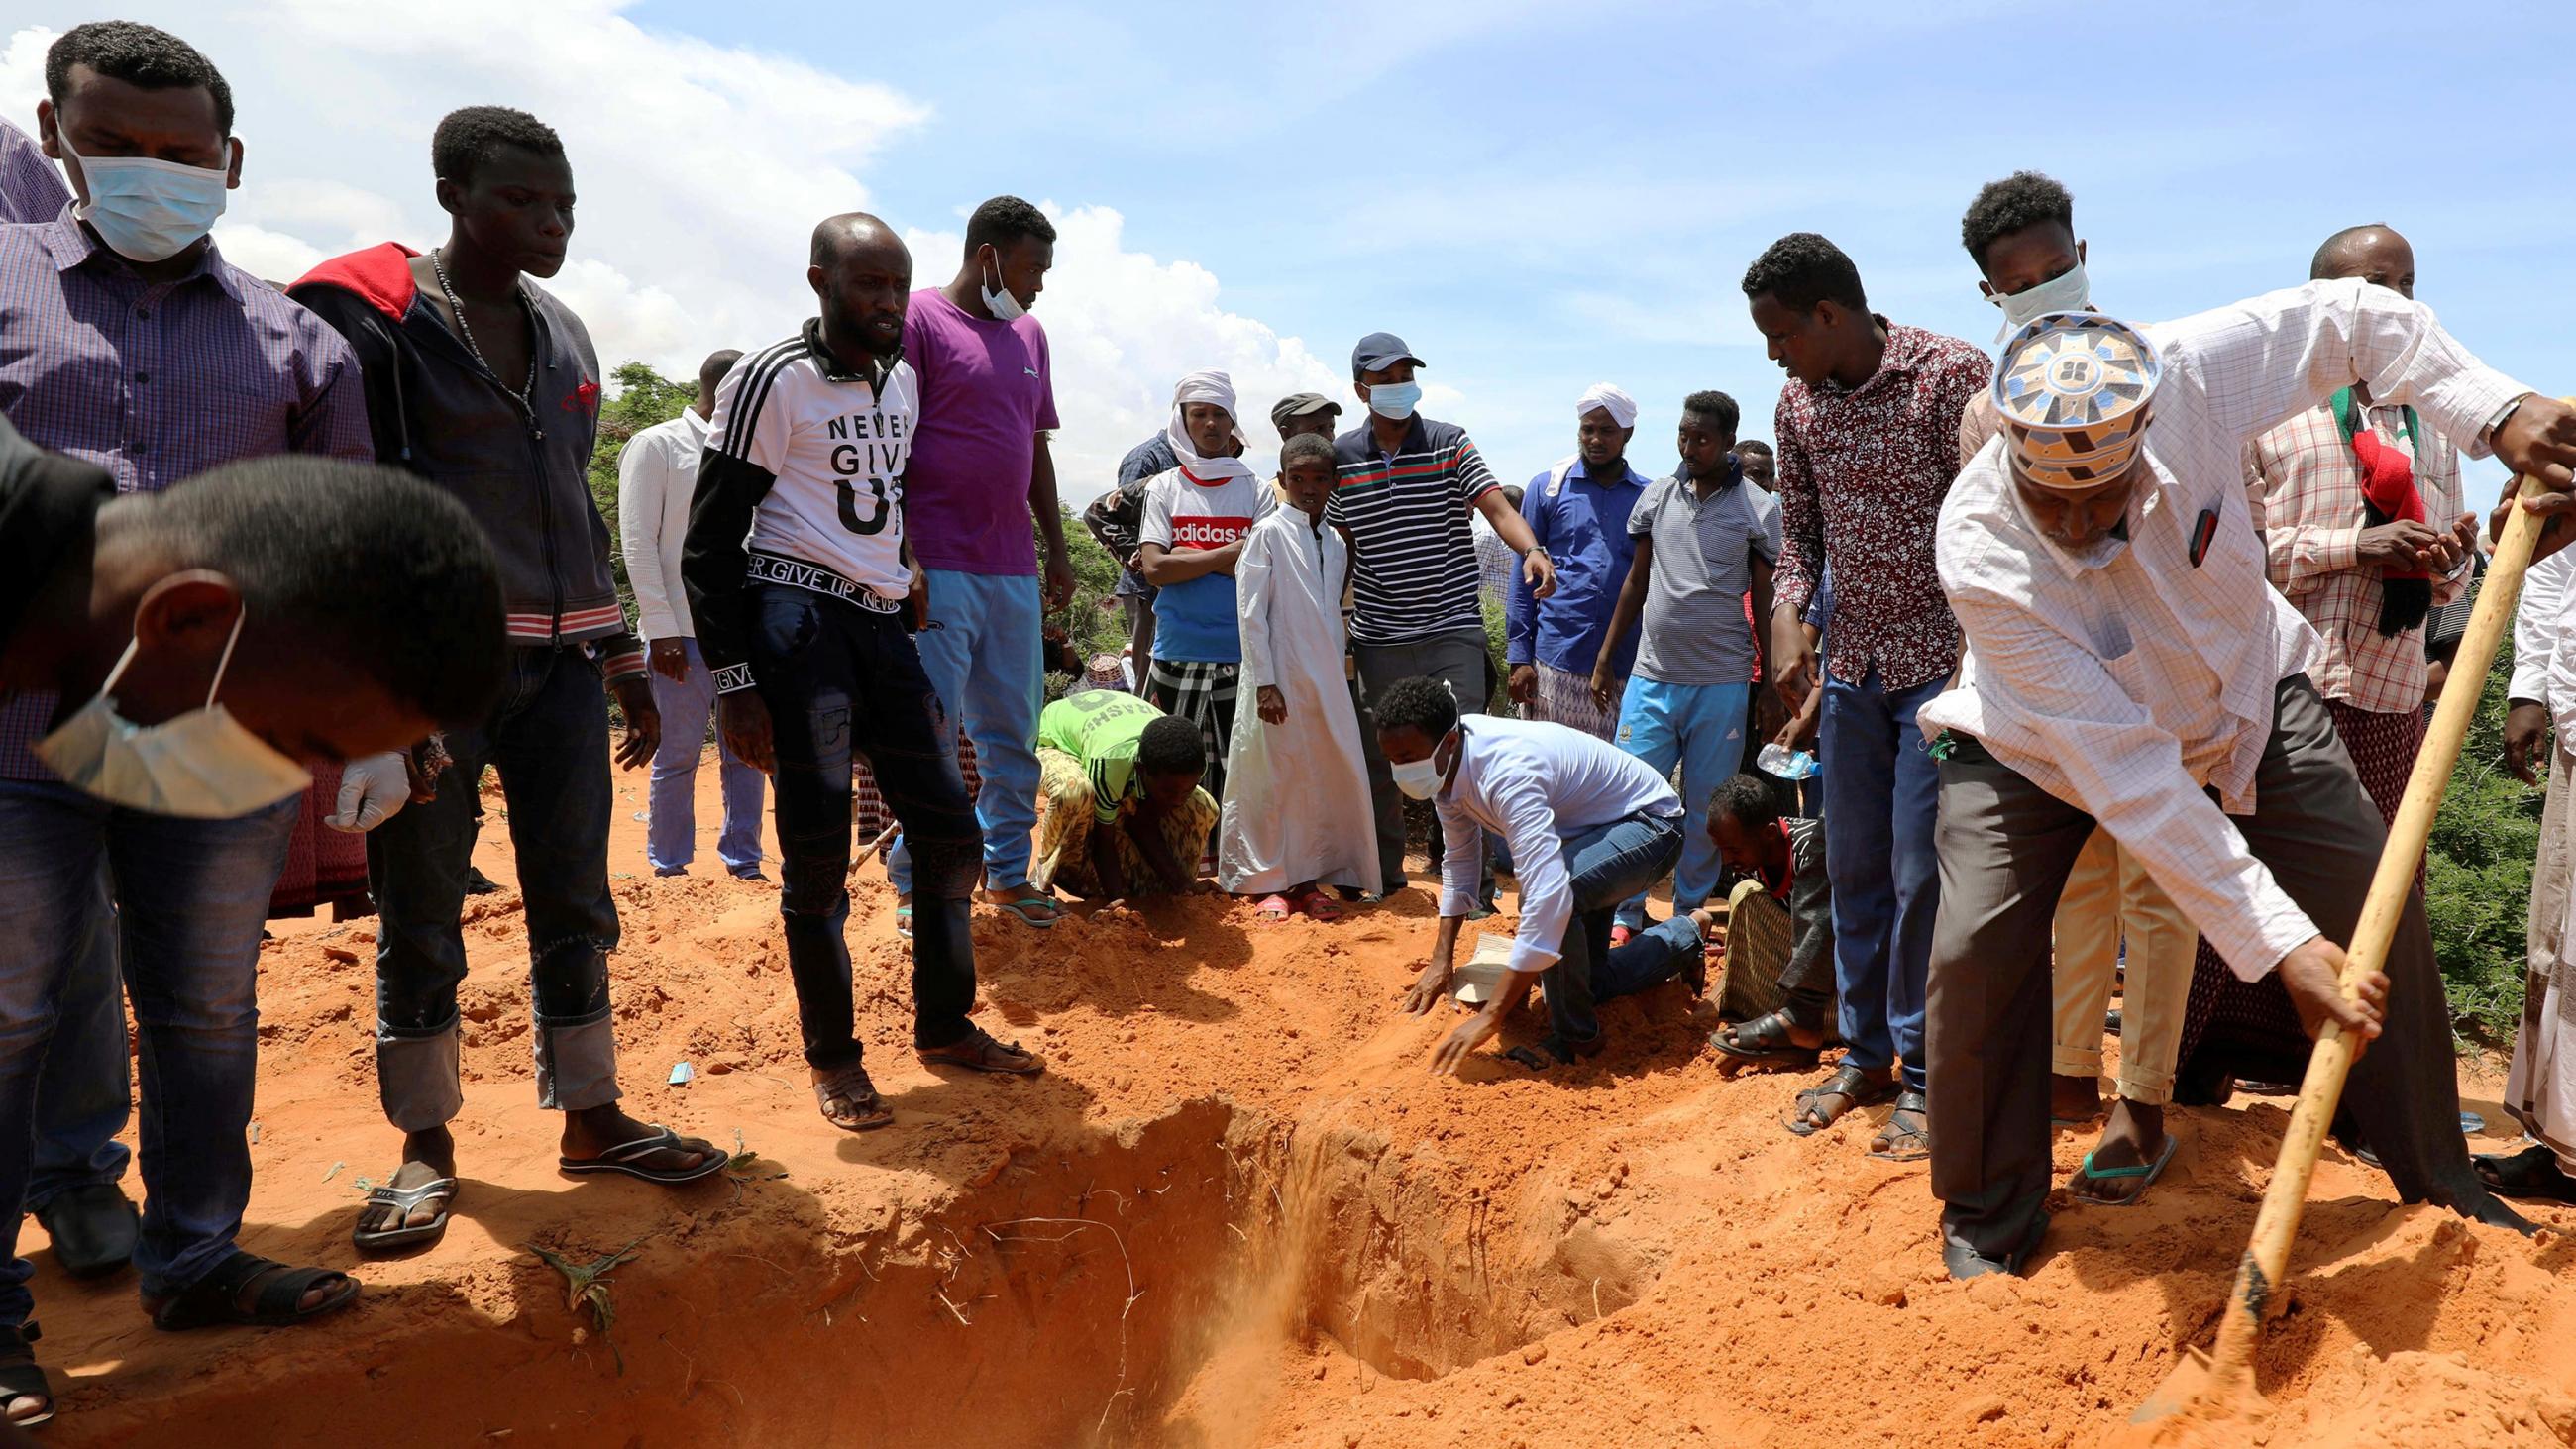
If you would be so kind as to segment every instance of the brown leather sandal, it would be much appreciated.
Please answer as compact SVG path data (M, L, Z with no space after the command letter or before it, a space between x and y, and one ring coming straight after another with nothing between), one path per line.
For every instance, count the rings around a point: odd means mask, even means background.
M846 1131L862 1131L885 1127L894 1121L894 1113L878 1093L863 1066L854 1063L831 1072L813 1086L819 1110L826 1120Z

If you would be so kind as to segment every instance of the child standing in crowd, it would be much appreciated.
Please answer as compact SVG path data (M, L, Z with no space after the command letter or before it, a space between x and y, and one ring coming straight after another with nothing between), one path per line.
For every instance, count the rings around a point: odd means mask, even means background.
M1341 667L1347 648L1339 601L1348 569L1347 543L1322 518L1337 473L1330 438L1306 433L1288 438L1281 450L1281 478L1290 506L1272 511L1246 534L1236 569L1243 684L1255 690L1258 720L1234 731L1226 770L1220 832L1220 885L1234 894L1262 894L1261 915L1283 920L1299 909L1320 920L1335 919L1341 912L1320 886L1330 883L1376 894L1381 888L1376 852L1360 822L1369 818L1370 798L1356 710Z
M1221 794L1236 706L1242 649L1237 622L1236 570L1248 529L1276 508L1275 496L1238 456L1243 439L1237 422L1235 392L1225 372L1192 373L1177 384L1167 436L1179 464L1147 482L1139 554L1142 576L1157 590L1152 665L1145 693L1160 710L1193 722L1201 730L1203 754L1212 763L1211 794Z

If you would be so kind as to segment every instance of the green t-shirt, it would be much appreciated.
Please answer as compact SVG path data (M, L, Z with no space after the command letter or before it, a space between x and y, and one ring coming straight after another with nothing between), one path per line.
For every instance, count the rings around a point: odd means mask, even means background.
M1089 690L1070 694L1042 710L1037 743L1073 756L1086 768L1093 795L1097 823L1115 822L1127 801L1141 795L1141 781L1136 761L1141 734L1164 713L1147 700L1119 691Z

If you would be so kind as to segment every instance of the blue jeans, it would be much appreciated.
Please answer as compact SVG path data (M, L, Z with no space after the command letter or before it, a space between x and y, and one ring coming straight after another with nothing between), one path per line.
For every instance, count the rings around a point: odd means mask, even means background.
M651 690L661 717L662 735L650 767L647 860L656 871L677 870L692 863L695 846L694 784L715 699L714 682L694 638L683 638L688 678L678 684L656 671L650 677ZM761 860L760 819L764 795L764 778L758 770L737 760L719 737L724 821L717 848L726 869L738 874L758 870Z
M955 727L920 664L913 642L895 617L869 613L837 598L778 584L753 584L748 661L772 721L777 768L777 824L782 856L781 914L807 1065L825 1071L860 1062L863 1049L854 1034L852 967L845 936L852 829L854 758L869 762L888 807L918 848L923 892L914 902L913 983L916 1047L946 1047L968 1035L976 984L969 901L982 841L956 758Z
M1672 887L1674 912L1685 913L1702 905L1717 886L1720 874L1717 850L1706 829L1706 804L1719 783L1738 772L1745 742L1750 685L1674 685L1633 675L1624 693L1617 735L1618 745L1668 779L1677 763L1681 769L1680 792L1684 808L1684 844ZM1616 921L1635 929L1645 924L1646 900L1642 893L1622 905Z
M497 767L517 862L530 952L539 1104L572 1112L618 1101L606 955L617 944L620 927L608 886L607 841L613 803L607 706L598 664L580 647L512 647L503 698L487 724L445 737L455 766L442 776L436 800L408 806L367 836L369 874L379 911L377 1063L380 1095L391 1125L407 1133L441 1127L461 1109L457 990L467 971L460 917L476 829L477 784L487 764Z
M1901 1056L1905 1089L1923 1091L1926 1081L1924 1034L1927 973L1939 896L1935 835L1939 772L1915 723L1917 710L1943 690L1944 679L1890 693L1874 669L1858 685L1827 679L1821 718L1821 773L1832 808L1826 872L1831 883L1840 1030L1854 1067L1879 1071Z
M1592 974L1593 999L1596 1003L1638 993L1679 976L1690 960L1706 950L1702 937L1687 911L1677 911L1674 915L1635 934L1627 943L1608 950Z
M1601 994L1602 977L1597 971L1614 963L1607 941L1615 907L1670 868L1682 849L1680 820L1633 815L1565 837L1563 846L1574 909L1557 960L1540 974L1551 1022L1551 1036L1567 1047L1586 1047L1602 1034L1594 1009L1596 995L1628 994L1624 989Z
M21 969L0 975L0 1123L15 1124L0 1133L0 1325L21 1325L29 1315L31 1265L15 1252L27 1187L37 1081L105 864L117 886L123 965L139 1030L140 1158L146 1199L135 1260L146 1297L178 1293L231 1254L252 1183L247 1131L252 1109L257 1047L256 960L269 898L286 859L300 797L243 818L210 822L155 816L111 806L61 784L0 780L0 937L23 952Z
M928 570L930 624L914 638L921 666L937 695L974 745L982 785L975 803L987 887L998 890L1022 889L1028 882L1040 771L1034 747L1043 692L1041 588L1037 577L980 575L948 570ZM907 842L899 838L887 857L888 876L899 894L913 892L915 864Z
M132 1085L112 879L102 865L90 911L76 929L80 942L57 1006L57 1023L37 1082L35 1104L37 1134L26 1196L26 1208L33 1213L70 1188L119 1183L130 1160L130 1150L117 1138L131 1115Z

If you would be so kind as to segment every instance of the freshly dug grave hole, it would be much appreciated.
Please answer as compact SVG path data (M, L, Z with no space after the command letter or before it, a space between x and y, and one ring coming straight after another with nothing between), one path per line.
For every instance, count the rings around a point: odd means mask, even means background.
M715 1257L663 1250L609 1277L615 1317L607 1334L565 1306L559 1275L526 1265L516 1313L492 1323L454 1300L406 1303L418 1326L397 1352L339 1362L310 1334L270 1338L306 1361L303 1371L256 1394L230 1392L221 1380L190 1385L185 1433L144 1430L134 1442L341 1443L355 1398L402 1443L1183 1445L1230 1449L1254 1444L1287 1365L1321 1338L1387 1378L1427 1379L1634 1301L1654 1258L1596 1235L1535 1255L1468 1202L1464 1254L1452 1254L1442 1201L1415 1156L1391 1150L1385 1136L1326 1124L1285 1124L1214 1098L1102 1134L1086 1151L1016 1152L989 1184L882 1235L836 1244L827 1231L787 1232Z

